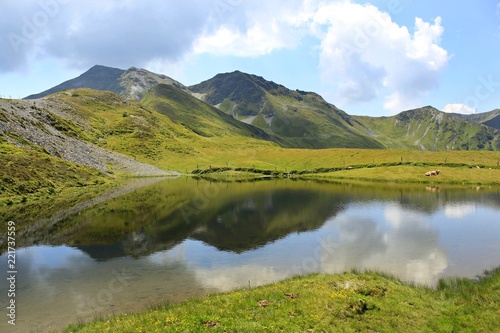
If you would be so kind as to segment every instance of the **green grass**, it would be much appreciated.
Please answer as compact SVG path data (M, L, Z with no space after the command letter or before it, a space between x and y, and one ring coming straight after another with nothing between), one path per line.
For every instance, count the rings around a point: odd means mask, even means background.
M311 174L310 177L316 177L338 179L346 179L370 181L386 181L391 182L414 183L451 184L461 184L465 185L469 184L486 185L500 185L500 169L496 168L480 168L465 166L450 167L443 165L422 166L404 165L382 167L365 168L346 170L322 174ZM441 171L441 175L434 177L425 176L425 172L437 169Z
M250 137L257 137L268 138L262 131L241 122L226 114L218 109L207 104L201 101L187 93L171 85L160 84L151 90L142 100L142 104L166 116L173 121L189 129L195 133L203 137L244 135Z
M500 152L478 151L455 151L437 152L402 150L342 149L326 149L318 150L296 149L288 149L262 144L255 142L253 147L243 144L239 146L237 140L227 141L224 149L219 149L222 138L215 145L198 149L210 159L198 161L195 166L186 161L185 168L191 171L198 169L204 169L231 167L233 172L230 176L234 177L234 170L241 168L256 169L258 175L262 171L275 172L281 174L293 173L297 175L321 178L357 179L362 180L377 181L418 182L423 183L434 182L454 184L500 184ZM443 172L437 177L426 177L424 172L439 169ZM322 169L345 169L329 173L317 171Z
M97 170L81 165L63 160L39 150L24 148L20 148L6 142L0 142L0 206L12 204L18 202L25 202L32 199L56 194L67 188L82 187L86 187L105 184L111 181L110 178L102 174Z
M413 286L381 274L369 272L362 273L354 272L331 275L311 275L299 277L253 289L213 295L175 305L157 305L142 313L105 318L86 324L70 325L64 332L68 333L113 332L498 332L500 328L499 318L500 304L500 269L487 273L477 281L462 279L446 279L439 282L437 289Z

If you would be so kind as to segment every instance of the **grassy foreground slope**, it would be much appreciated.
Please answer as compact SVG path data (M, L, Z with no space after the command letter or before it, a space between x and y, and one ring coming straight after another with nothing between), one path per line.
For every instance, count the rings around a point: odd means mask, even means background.
M143 313L106 318L87 324L70 325L64 332L68 333L113 332L498 332L500 328L499 316L500 306L500 268L487 273L477 281L462 279L442 279L435 290L406 284L395 279L374 273L350 273L331 275L312 275L294 278L281 282L249 290L240 290L224 294L213 295L175 305L158 305Z
M94 185L100 185L109 182L110 178L103 175L99 171L85 166L59 159L41 151L30 149L17 147L6 141L0 135L0 206L4 205L10 205L19 201L25 202L32 197L43 198L61 192L63 189L77 187L82 188Z

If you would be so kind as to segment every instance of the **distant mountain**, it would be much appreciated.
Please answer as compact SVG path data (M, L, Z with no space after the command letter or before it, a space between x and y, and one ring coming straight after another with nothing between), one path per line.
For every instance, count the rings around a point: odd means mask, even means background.
M217 107L224 112L241 121L259 128L274 136L278 136L287 147L310 148L345 147L370 148L383 148L382 144L368 134L368 130L346 113L333 105L328 103L319 95L315 93L296 90L294 91L258 76L235 71L231 73L219 74L208 80L188 88L195 96L208 103Z
M407 111L391 117L378 117L356 116L354 118L371 130L378 140L384 143L387 147L404 149L409 148L416 148L424 150L500 150L500 132L494 128L469 120L463 116L442 112L430 106Z
M498 130L500 130L500 109L495 109L495 110L488 112L473 114L463 115L465 114L453 114L456 116L466 120L486 125L487 126L493 127L497 129Z
M152 73L144 69L140 69L133 67L127 70L112 68L104 66L96 65L78 77L64 82L54 87L40 93L28 96L24 99L34 99L41 98L54 93L69 89L82 88L88 88L98 90L106 90L114 92L125 98L130 99L138 100L153 87L159 83L170 84L182 89L185 87L182 84L164 75Z

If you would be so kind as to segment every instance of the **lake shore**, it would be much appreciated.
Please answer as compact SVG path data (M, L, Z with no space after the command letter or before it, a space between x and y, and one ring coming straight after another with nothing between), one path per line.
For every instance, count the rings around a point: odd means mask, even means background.
M500 185L500 167L480 165L440 163L409 163L398 162L394 163L372 164L358 164L341 167L334 167L328 168L324 167L312 169L284 171L277 168L273 170L269 169L248 168L212 167L208 169L194 169L190 175L203 179L226 182L235 181L254 181L265 178L277 178L331 180L343 180L373 182L382 182L426 184L471 185L487 185L496 186ZM425 174L439 169L439 174L429 176Z
M257 288L237 290L232 292L212 295L174 305L156 304L143 313L121 315L108 318L101 318L89 323L79 323L68 326L63 332L83 333L98 332L250 332L343 332L366 331L393 332L445 332L458 331L491 332L499 330L498 315L500 300L500 267L487 272L476 280L451 278L441 279L435 289L422 286L415 286L383 274L370 272L352 272L341 274L316 274L297 277Z

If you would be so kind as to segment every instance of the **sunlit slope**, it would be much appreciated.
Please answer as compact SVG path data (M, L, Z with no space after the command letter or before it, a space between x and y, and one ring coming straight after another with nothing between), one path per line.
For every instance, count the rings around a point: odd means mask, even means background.
M199 136L182 126L155 111L143 106L137 102L126 100L112 92L91 90L92 89L78 89L53 95L48 98L60 101L71 106L66 115L71 128L79 138L93 143L110 150L119 152L145 162L157 165L164 166L165 160L171 158L178 158L182 156L197 156L197 151L191 148L189 142L199 140Z
M261 130L247 124L238 121L208 104L203 102L182 90L171 85L159 84L149 91L142 101L142 104L170 118L172 121L185 127L197 134L204 137L223 136L245 136L264 139L271 140L270 136L266 134Z
M213 150L224 151L228 154L245 156L256 147L264 149L273 149L278 144L264 139L271 139L262 131L247 124L243 124L176 88L168 85L160 85L156 89L152 90L142 102L127 100L112 92L87 89L77 89L65 91L46 97L50 104L49 109L39 111L50 115L53 125L74 138L91 143L108 150L118 152L133 158L138 161L155 165L165 170L190 171L198 165L209 165L219 160L210 154Z
M281 138L285 147L308 148L348 147L355 148L383 148L382 144L368 134L368 130L343 111L328 103L320 96L314 93L301 91L293 91L281 85L266 80L261 77L236 71L232 73L219 74L211 79L188 88L206 102L216 106L221 110L239 120L253 125L262 129L270 134Z
M455 115L442 112L432 107L426 107L407 111L391 117L377 117L355 116L355 119L371 130L378 140L382 142L389 148L404 149L443 150L500 150L500 132L493 128L472 121L468 121Z

